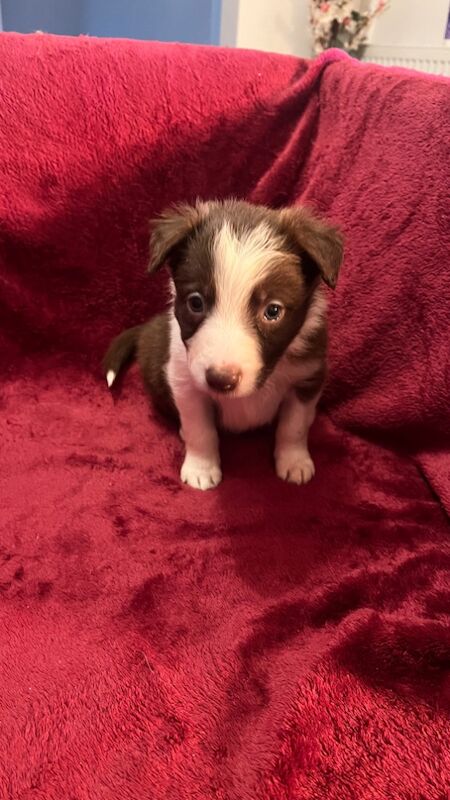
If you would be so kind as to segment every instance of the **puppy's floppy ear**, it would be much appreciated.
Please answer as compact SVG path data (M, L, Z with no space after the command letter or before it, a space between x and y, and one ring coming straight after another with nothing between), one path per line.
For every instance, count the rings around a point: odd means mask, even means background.
M308 209L301 207L281 209L280 214L281 223L286 227L289 234L295 241L300 251L307 254L318 270L322 278L327 285L334 289L336 285L339 271L343 258L343 238L338 228L314 216Z
M170 264L170 259L176 249L180 246L206 215L207 211L207 204L198 202L193 206L186 204L180 204L166 210L162 215L151 222L150 250L151 254L148 272L153 272L160 268L167 260Z

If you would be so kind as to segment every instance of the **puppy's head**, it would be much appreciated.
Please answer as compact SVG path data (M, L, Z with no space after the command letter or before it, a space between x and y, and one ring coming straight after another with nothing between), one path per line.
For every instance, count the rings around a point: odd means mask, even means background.
M198 203L194 206L179 206L167 212L153 224L150 272L167 263L171 270L175 289L174 310L187 351L188 364L195 383L203 390L238 397L249 395L262 385L301 328L313 296L321 279L334 289L342 257L342 241L338 231L303 208L274 210L240 201Z

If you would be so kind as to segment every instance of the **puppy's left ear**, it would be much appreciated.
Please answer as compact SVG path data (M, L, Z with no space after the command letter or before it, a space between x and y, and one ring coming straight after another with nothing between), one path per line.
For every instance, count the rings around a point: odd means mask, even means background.
M280 217L282 224L286 226L288 233L295 241L301 253L306 254L316 267L325 283L333 289L336 285L339 271L343 258L343 238L338 228L314 216L308 209L301 207L280 210Z
M180 204L166 210L162 215L151 222L151 229L150 248L151 254L148 272L152 273L161 267L167 262L171 265L171 261L176 251L206 216L207 208L205 203L197 202L194 206Z

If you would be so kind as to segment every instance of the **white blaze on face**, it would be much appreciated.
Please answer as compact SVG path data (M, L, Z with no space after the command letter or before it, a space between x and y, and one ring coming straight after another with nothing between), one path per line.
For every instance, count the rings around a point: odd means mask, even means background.
M212 312L189 342L188 359L190 370L196 383L203 388L207 387L205 373L208 368L220 369L231 366L241 372L241 380L233 395L244 396L254 391L263 362L257 333L252 326L249 314L249 302L255 288L269 273L282 254L282 241L263 223L238 236L226 222L215 236L212 245L212 252L216 298Z

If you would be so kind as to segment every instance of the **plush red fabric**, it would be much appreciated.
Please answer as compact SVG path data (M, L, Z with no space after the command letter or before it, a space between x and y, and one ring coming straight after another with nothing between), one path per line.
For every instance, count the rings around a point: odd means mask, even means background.
M449 544L445 507L450 508L449 429L449 82L359 65L333 51L313 63L268 54L101 40L0 36L0 305L1 367L0 712L0 796L17 800L195 800L445 800L449 784ZM270 430L223 439L224 484L205 495L180 485L178 474L182 449L176 434L150 411L135 368L113 402L97 367L110 336L162 307L165 277L145 277L149 218L171 201L233 194L276 205L307 201L343 225L347 240L346 262L331 308L330 384L312 438L318 477L304 489L283 484L273 475Z

